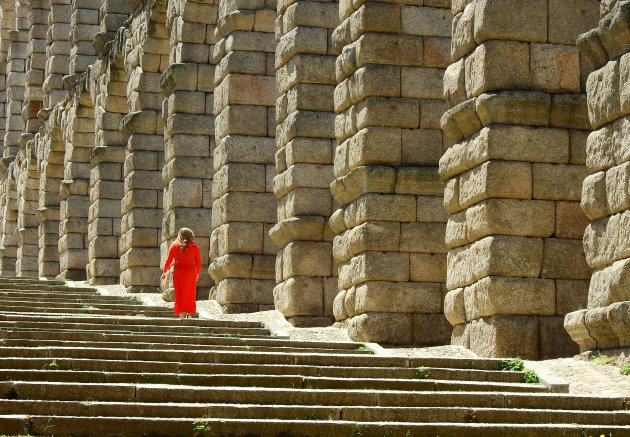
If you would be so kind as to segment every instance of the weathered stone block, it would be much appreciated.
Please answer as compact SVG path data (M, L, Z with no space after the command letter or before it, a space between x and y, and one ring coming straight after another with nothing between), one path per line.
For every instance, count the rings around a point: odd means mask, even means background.
M599 6L596 2L589 0L549 0L548 18L549 22L555 24L549 26L548 32L548 42L553 44L574 45L576 40L579 35L597 27L597 23L599 16ZM562 23L562 25L556 25L556 23Z
M545 244L544 257L541 274L542 278L585 279L590 278L591 271L586 263L583 246L581 240L554 239L550 238L545 240Z
M447 319L441 314L413 314L413 344L420 346L437 346L450 344L450 340L452 332L452 328Z
M343 234L335 237L333 244L333 252L335 259L344 261L349 259L354 256L367 251L381 251L386 252L397 251L400 246L400 224L396 222L370 221L355 227Z
M413 340L412 321L412 314L390 313L370 313L360 315L350 319L348 329L351 337L359 341L363 341L376 342L390 344L411 344Z
M549 94L537 92L513 91L506 91L494 93L482 94L475 102L476 113L484 126L489 126L493 124L507 124L539 126L545 127L549 125L551 106L551 97Z
M447 273L447 288L452 289L472 284L481 278L488 276L531 277L535 278L539 276L542 267L543 255L543 240L539 238L534 238L503 236L489 236L469 245L449 251Z
M630 183L630 162L624 163L607 170L605 179L606 191L606 202L608 206L608 211L612 214L622 211L630 207L630 189L628 188Z
M591 309L608 306L615 302L630 301L630 260L626 258L615 262L610 265L594 271L592 276L588 293L588 308Z
M589 219L593 221L600 219L610 214L610 212L608 208L606 190L606 173L602 171L588 176L584 180L582 188L581 207Z
M556 202L555 233L555 237L562 238L581 239L588 224L588 219L577 202Z
M584 166L565 165L533 164L532 168L533 172L533 194L535 199L564 200L568 200L579 201L581 197L581 189L582 183L587 174Z
M293 317L297 315L303 315L324 314L323 302L322 298L323 292L323 282L321 278L307 277L294 277L276 286L273 291L274 301L275 308L279 311L286 317Z
M619 83L620 78L619 65L619 61L609 61L605 66L589 75L586 88L588 99L588 107L589 117L594 129L598 129L604 125L618 118L621 114Z
M530 164L523 162L491 161L483 164L465 173L461 176L459 189L459 202L462 207L466 207L490 197L496 197L520 199L530 199L532 195L532 169Z
M630 211L625 211L592 223L586 228L583 240L586 257L588 263L591 268L598 268L618 260L630 257Z
M251 222L260 223L274 223L276 220L276 209L273 194L268 193L231 192L233 193L227 193L213 203L213 226L217 227L221 224L233 221Z
M362 196L347 207L344 212L344 221L348 229L352 227L370 220L392 221L405 222L414 222L416 215L416 200L415 196L407 195L392 195L368 193Z
M448 9L417 6L402 6L401 11L402 32L409 34L423 36L451 37L451 15Z
M545 42L547 38L547 0L512 0L508 1L496 0L480 0L475 3L474 32L476 42L481 43L488 40L513 40L531 42ZM519 16L519 20L514 20L515 16Z
M320 276L324 277L332 275L332 244L327 242L292 241L283 250L283 260L282 264L283 268L283 279L286 280L295 276Z
M434 283L444 283L446 278L446 256L441 254L409 253L410 273L410 280L412 281Z
M366 252L353 258L351 262L352 270L353 286L367 281L385 281L404 282L409 280L409 254L393 252Z
M518 356L527 359L535 359L539 358L538 343L539 334L538 317L526 316L493 316L476 320L469 325L470 346L471 350L481 356L490 357L511 357ZM521 340L514 343L515 337Z
M530 86L530 50L528 44L511 41L497 41L488 41L478 47L465 61L466 90L468 98L476 97L485 92L507 90L527 90Z
M439 313L441 310L441 288L439 284L427 284L410 282L406 283L386 282L368 282L356 287L354 300L355 306L355 314L360 314L376 312L409 313Z
M356 46L356 55L357 67L372 63L405 66L423 66L423 38L400 35L374 33L363 34L357 41Z
M589 294L589 280L570 280L556 279L556 315L564 316L573 311L584 309L587 307L587 302Z
M444 314L448 321L454 326L466 323L466 316L464 294L464 288L459 288L457 289L451 290L445 295L444 304Z
M216 284L216 299L218 303L222 305L238 303L247 303L259 305L273 305L273 294L274 280L268 280L243 279L233 278L227 278Z
M433 253L446 253L447 249L445 242L445 226L441 223L402 223L400 226L400 250L404 252Z
M563 326L564 317L539 317L539 359L550 359L573 356L579 353L579 347L571 338Z
M468 241L475 241L487 236L494 234L539 237L549 237L554 233L555 211L555 206L553 202L547 201L500 199L487 199L467 209L465 214L466 218L466 236Z
M448 219L448 216L444 207L442 197L426 196L416 196L417 212L416 220L419 222L434 223L446 223Z
M468 321L484 317L499 315L554 315L556 311L555 300L555 285L554 280L533 278L511 278L491 276L487 277L464 289L465 312Z

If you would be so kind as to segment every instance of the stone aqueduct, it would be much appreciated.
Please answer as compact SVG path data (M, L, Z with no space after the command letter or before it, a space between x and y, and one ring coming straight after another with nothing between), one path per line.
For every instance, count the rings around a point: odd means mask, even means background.
M0 274L87 279L94 284L122 283L130 292L151 291L158 285L160 264L180 225L194 227L209 275L202 274L199 285L231 313L276 308L297 326L331 325L335 321L358 340L398 344L461 344L484 356L556 357L593 349L625 351L630 339L630 52L630 0L601 0L265 0L3 0L1 12L0 62L1 222Z

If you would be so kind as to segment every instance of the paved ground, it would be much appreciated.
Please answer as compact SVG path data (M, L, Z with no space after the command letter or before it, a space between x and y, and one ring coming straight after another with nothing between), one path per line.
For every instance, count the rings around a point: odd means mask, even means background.
M570 393L603 396L630 396L630 376L620 375L618 366L612 365L599 365L580 357L574 357L534 362L526 362L526 366L534 370L541 375L553 378L557 382L565 382L569 384ZM240 320L264 322L268 328L277 334L290 336L291 339L312 340L351 341L345 330L330 327L326 328L296 328L286 321L278 311L269 311L247 314L222 314L216 301L198 301L198 310L201 317L228 320ZM441 346L424 348L386 348L379 351L380 354L415 357L439 356L475 358L475 354L465 348L457 346ZM172 307L172 303L165 302L159 294L137 294L146 304L159 306ZM103 294L120 295L126 295L124 287L117 285L98 288ZM85 285L80 282L76 285Z

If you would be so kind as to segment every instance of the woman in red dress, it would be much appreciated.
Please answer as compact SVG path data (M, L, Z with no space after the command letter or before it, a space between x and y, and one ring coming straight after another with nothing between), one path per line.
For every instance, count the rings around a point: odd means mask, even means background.
M172 262L174 261L173 280L175 292L175 300L174 313L182 318L190 317L196 314L196 285L201 266L200 254L198 247L194 242L194 235L191 229L187 228L181 228L178 233L178 238L171 246L163 270L162 279L164 278Z

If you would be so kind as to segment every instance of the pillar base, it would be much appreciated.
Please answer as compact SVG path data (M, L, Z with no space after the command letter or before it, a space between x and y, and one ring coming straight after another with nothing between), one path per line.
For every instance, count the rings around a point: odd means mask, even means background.
M286 320L294 326L303 328L308 327L327 327L332 326L334 322L334 317L297 316L292 317L288 318Z

